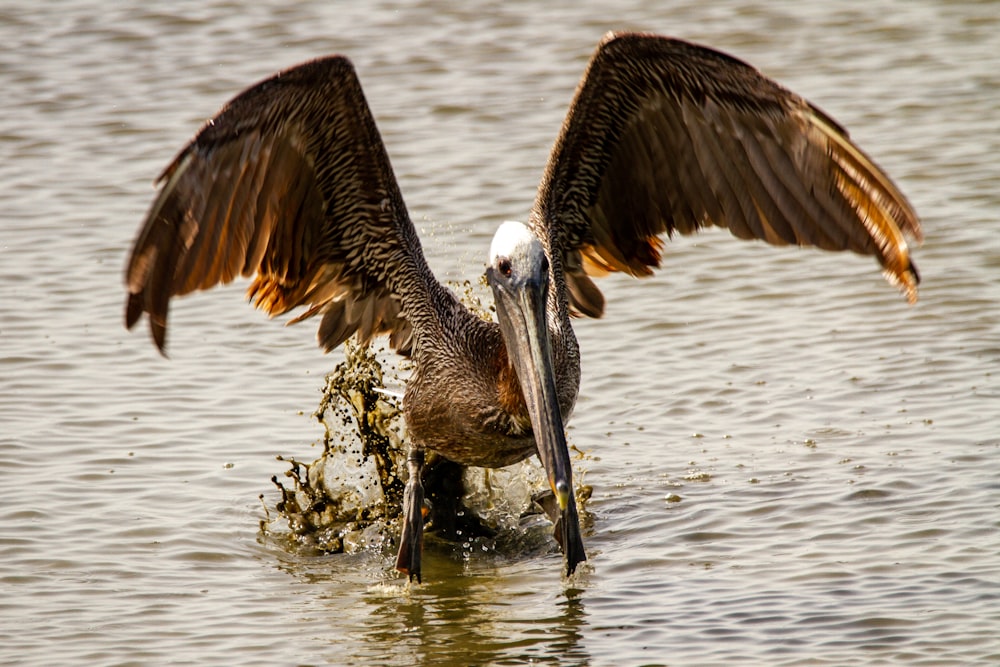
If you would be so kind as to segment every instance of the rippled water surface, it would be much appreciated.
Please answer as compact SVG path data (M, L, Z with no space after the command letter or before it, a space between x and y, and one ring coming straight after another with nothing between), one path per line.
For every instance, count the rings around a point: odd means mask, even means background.
M469 3L197 2L7 2L0 10L0 225L0 662L7 664L700 664L1000 664L1000 234L996 233L1000 200L1000 14L991 2L523 2L482 9ZM614 28L644 29L708 43L748 60L828 111L897 179L923 217L928 239L915 254L924 279L919 305L908 307L868 258L764 247L714 232L669 243L663 272L643 282L614 277L601 281L609 303L606 319L576 323L584 357L584 382L569 436L588 455L575 466L592 489L589 568L571 581L561 579L559 554L429 552L423 586L405 587L385 552L313 557L258 538L261 493L271 505L278 494L269 479L287 468L275 455L313 459L321 429L311 418L325 375L342 356L317 351L312 324L283 328L245 305L240 285L180 300L172 310L171 360L159 358L145 333L122 329L123 258L154 192L149 184L203 121L239 90L278 69L318 55L343 51L354 59L433 267L444 280L476 279L498 221L525 216L556 131L586 60L604 31Z

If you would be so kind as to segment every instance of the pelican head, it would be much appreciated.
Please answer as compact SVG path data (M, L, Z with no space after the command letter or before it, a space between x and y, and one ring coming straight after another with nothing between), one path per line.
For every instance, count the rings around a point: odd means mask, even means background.
M491 245L487 279L493 291L500 328L510 362L514 368L524 397L534 434L539 457L546 471L549 484L558 503L557 536L566 555L567 573L572 573L578 563L585 559L573 492L572 471L556 387L547 312L549 281L549 261L541 242L527 226L519 222L505 222L498 228Z

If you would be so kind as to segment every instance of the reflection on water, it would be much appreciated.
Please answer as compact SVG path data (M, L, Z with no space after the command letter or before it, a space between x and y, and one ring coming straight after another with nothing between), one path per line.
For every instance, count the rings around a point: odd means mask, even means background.
M343 628L335 624L330 628L331 646L342 663L359 663L375 660L383 664L498 664L504 662L556 662L569 665L590 664L590 657L582 641L589 625L584 600L584 591L576 588L554 589L540 598L534 590L518 589L527 583L516 576L498 578L485 571L470 575L460 561L436 558L426 565L425 585L411 587L397 581L374 584L359 577L354 582L365 590L358 603L362 607L353 611L357 625L353 632L357 641L346 647L342 644ZM329 564L282 565L291 576L307 581L312 594L317 595L330 620L343 617L342 576L331 576Z
M886 3L621 2L506 3L490 10L442 3L231 3L208 1L126 6L79 0L67 3L13 2L0 9L0 74L8 112L0 115L0 421L0 662L14 664L470 664L993 664L1000 661L1000 531L996 522L1000 388L1000 239L996 229L1000 101L1000 17L993 3L892 0ZM590 568L570 581L559 579L561 556L540 524L528 526L529 548L491 553L434 543L423 586L401 586L389 545L331 556L297 552L257 536L261 492L272 507L280 497L268 480L287 468L275 455L311 461L321 453L322 429L309 416L340 353L322 357L310 326L277 327L244 304L241 285L179 300L172 308L171 360L160 359L143 335L127 335L121 327L123 254L152 197L151 181L201 122L241 88L283 67L332 51L349 53L358 69L431 264L441 279L477 282L492 233L502 219L523 217L581 70L605 29L641 28L709 43L750 61L832 114L897 179L924 218L928 241L914 253L924 279L919 305L906 308L868 259L762 247L713 232L667 244L664 271L646 281L605 278L606 319L576 322L583 358L583 385L568 437L583 452L594 527L587 540Z

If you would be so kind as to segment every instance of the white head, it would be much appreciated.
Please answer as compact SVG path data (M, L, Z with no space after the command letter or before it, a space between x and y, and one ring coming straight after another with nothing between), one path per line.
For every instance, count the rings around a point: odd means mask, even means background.
M489 266L502 276L511 277L513 272L523 276L539 268L539 264L545 260L545 254L541 243L532 231L523 223L516 221L505 221L498 229L493 238L490 249Z

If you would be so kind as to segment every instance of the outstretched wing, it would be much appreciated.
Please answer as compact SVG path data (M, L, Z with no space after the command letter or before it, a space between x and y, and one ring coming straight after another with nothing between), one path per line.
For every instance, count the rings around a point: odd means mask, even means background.
M236 276L255 277L247 292L257 307L274 316L303 305L309 307L297 320L322 313L318 336L320 344L329 351L357 331L362 341L380 333L390 333L392 346L406 355L410 350L412 331L393 286L394 276L416 273L430 276L382 141L352 65L345 57L328 57L293 67L244 91L225 106L178 155L157 181L163 184L133 245L125 276L128 293L125 324L130 328L147 312L155 344L164 351L169 298L232 281Z
M877 257L889 281L899 285L913 302L919 277L910 258L905 236L921 240L920 224L914 210L890 179L849 139L847 132L820 110L737 59L697 45L654 35L609 33L600 44L585 73L552 152L532 213L532 223L553 254L561 253L572 310L595 318L603 314L603 296L587 276L618 270L642 277L660 264L661 234L689 234L708 225L724 226L739 238L857 252Z

